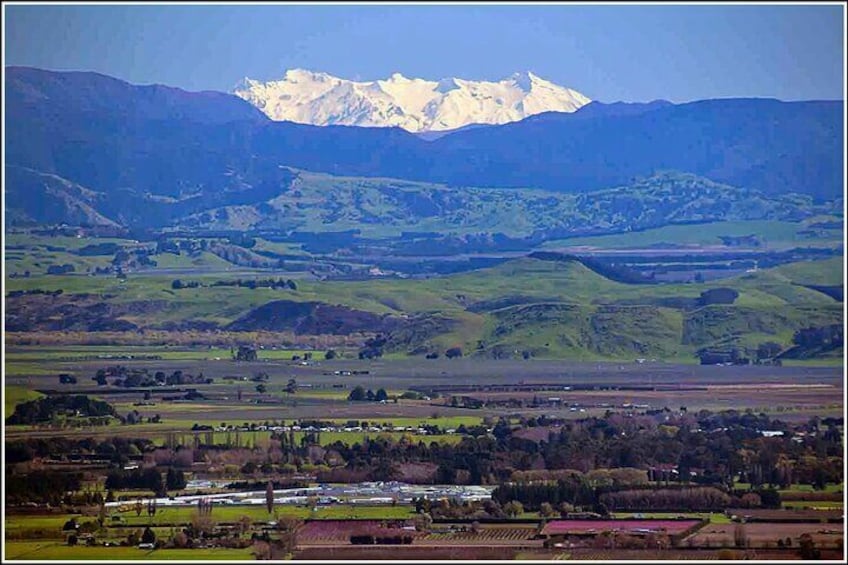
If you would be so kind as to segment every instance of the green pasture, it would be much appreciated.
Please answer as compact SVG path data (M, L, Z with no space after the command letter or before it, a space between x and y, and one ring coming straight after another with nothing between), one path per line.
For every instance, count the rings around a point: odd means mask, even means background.
M275 242L260 238L256 238L256 243L252 250L259 251L267 251L284 255L298 255L309 259L310 254L302 249L302 244L293 243Z
M673 225L641 231L633 231L621 234L571 238L545 242L543 248L553 248L579 246L590 246L600 248L642 248L664 244L687 245L722 245L721 236L739 237L749 235L759 236L767 249L781 248L817 244L838 244L842 239L841 230L822 230L825 236L812 238L799 233L808 228L805 223L778 221L759 220L755 221L740 221L720 222L692 225Z
M24 377L29 376L37 376L54 375L58 373L58 372L39 365L39 361L27 361L23 362L5 361L3 367L4 375Z
M841 352L838 356L815 359L797 359L799 360L787 359L782 361L782 365L789 367L797 367L801 366L814 367L844 367L844 358Z
M781 494L788 494L825 492L829 493L840 492L844 492L844 483L827 483L823 489L815 489L814 485L806 484L794 484L786 489L781 489L777 492ZM737 488L748 488L751 486L746 483L736 483Z
M41 398L43 395L39 393L22 386L14 386L6 385L4 388L4 408L6 417L11 416L16 406L21 403Z
M702 284L633 285L615 282L576 262L559 262L520 258L489 268L442 277L412 280L327 281L301 280L297 291L232 287L203 287L171 290L172 277L157 275L130 276L125 282L97 277L36 277L9 281L9 288L64 288L66 292L103 292L113 304L144 301L168 302L168 307L125 319L143 324L196 320L225 324L270 301L280 299L342 304L379 314L424 313L452 319L452 326L446 326L427 340L440 350L459 345L465 352L476 351L479 341L485 353L497 347L510 351L532 350L537 358L565 358L579 360L629 360L637 354L677 362L697 362L693 352L704 346L726 346L729 335L734 346L753 348L765 341L776 341L789 348L795 330L811 325L822 326L842 321L842 306L825 294L802 286L806 284L836 284L842 281L841 258L786 265ZM717 305L685 312L668 301L695 300L706 290L730 287L740 294L732 306ZM230 359L229 350L171 350L160 347L140 350L174 360ZM520 304L507 305L480 312L467 311L468 304L505 298L518 296L520 303L537 302L531 314ZM259 359L284 360L304 351L260 350ZM386 356L386 360L407 355L404 345ZM209 282L225 274L190 278ZM13 365L14 374L22 374L28 368ZM316 362L323 359L323 352L316 352Z
M215 523L234 523L245 517L255 522L264 522L271 521L278 517L288 517L304 519L398 519L415 517L414 507L407 505L332 505L312 507L276 504L270 514L264 505L214 505L210 516ZM107 530L128 527L160 527L189 524L197 514L197 509L193 506L169 507L159 506L154 516L148 516L145 507L139 516L134 509L135 500L124 501L123 507L109 508L106 522ZM79 523L97 520L96 516L82 516L77 514L25 515L5 515L5 528L10 534L37 530L53 531L58 536L62 536L61 527L73 517ZM144 502L150 498L149 492L144 496L138 496ZM113 516L120 516L120 521L113 521Z
M645 512L641 513L623 512L614 512L610 515L617 519L635 518L640 517L647 519L675 519L682 516L687 519L707 519L714 524L727 524L731 523L731 519L722 513L712 512L714 513L704 512L686 512L682 513L666 512Z
M253 560L252 548L238 549L169 549L145 550L134 547L92 547L80 545L70 547L63 543L51 542L38 542L6 541L4 545L4 558L10 560L53 560L70 561L91 560L114 561L127 560L150 561L207 560L238 561Z
M781 495L788 494L796 494L824 492L831 493L842 492L844 488L844 483L827 483L823 489L816 489L813 485L807 484L793 484L788 488L777 490ZM753 488L750 483L740 482L734 482L733 487L739 490L749 490Z
M802 500L798 501L782 501L782 508L793 509L802 509L806 508L823 509L842 509L844 505L843 501L805 501Z

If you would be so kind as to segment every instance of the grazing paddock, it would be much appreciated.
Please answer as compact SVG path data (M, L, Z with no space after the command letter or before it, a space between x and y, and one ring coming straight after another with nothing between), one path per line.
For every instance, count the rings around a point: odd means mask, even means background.
M329 547L309 547L296 550L293 557L296 560L360 560L423 561L446 560L450 561L461 560L513 560L518 550L507 547L490 547L432 546L426 547L411 545L389 546L378 546L348 545Z
M843 522L843 513L841 509L828 509L824 510L804 509L745 509L741 508L733 509L732 508L725 511L731 516L744 517L747 522L758 522L762 521L777 522L813 522L817 523L836 522ZM808 504L813 505L818 503L816 503Z
M622 533L666 533L670 535L679 534L700 524L700 520L554 520L546 524L542 531L542 535L582 535L616 531Z
M842 510L844 506L844 502L840 500L836 501L823 500L821 501L798 500L794 501L782 501L782 507L786 509L797 509L822 510L832 510L837 509Z
M4 560L59 560L63 561L96 560L111 562L122 560L221 560L225 561L244 560L253 560L252 548L240 549L168 549L148 550L131 547L76 546L70 547L66 544L53 542L29 542L7 541L4 545Z

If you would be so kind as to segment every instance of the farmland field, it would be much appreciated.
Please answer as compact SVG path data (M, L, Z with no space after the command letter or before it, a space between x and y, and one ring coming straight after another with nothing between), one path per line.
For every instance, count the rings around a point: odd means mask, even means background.
M664 531L670 534L677 534L697 525L700 521L690 520L654 520L555 520L547 523L542 533L546 535L569 534L580 534L608 530L614 530L626 533L641 530Z
M199 560L220 560L224 561L243 560L253 560L252 549L220 549L222 548L185 550L171 549L144 550L133 547L88 547L84 546L68 547L65 543L47 542L6 541L4 545L5 558L11 560L100 560L110 562L125 560Z
M745 538L749 539L752 547L759 548L778 548L778 540L784 541L789 538L793 547L797 547L800 536L806 533L810 534L817 545L824 548L834 549L844 537L845 533L844 523L829 524L823 523L779 523L755 522L742 525ZM696 546L703 547L734 547L735 524L710 524L686 540L685 545L691 543Z

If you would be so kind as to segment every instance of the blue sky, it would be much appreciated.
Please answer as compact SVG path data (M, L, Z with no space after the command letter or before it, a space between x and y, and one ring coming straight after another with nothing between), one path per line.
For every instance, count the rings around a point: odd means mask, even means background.
M602 101L645 101L662 98L676 102L717 97L772 97L785 100L844 99L844 27L842 6L732 5L697 6L602 5L590 6L556 5L334 5L105 5L29 6L5 4L5 64L60 70L93 70L139 84L160 83L192 90L230 90L244 76L268 81L282 76L286 68L305 68L351 79L370 80L387 77L393 72L435 80L449 76L472 79L497 80L523 69Z

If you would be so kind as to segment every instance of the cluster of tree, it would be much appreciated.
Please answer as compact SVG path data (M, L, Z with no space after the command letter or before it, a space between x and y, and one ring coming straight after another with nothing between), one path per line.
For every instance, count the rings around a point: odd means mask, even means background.
M151 424L160 423L162 419L160 414L155 414L154 416L144 417L136 410L131 410L124 419L122 423L129 425L141 424L145 422ZM163 401L165 398L163 396Z
M252 346L246 345L239 345L238 349L234 352L231 347L231 353L234 361L241 361L252 362L257 360L258 356L256 348Z
M116 464L124 464L132 457L136 457L146 452L152 451L155 447L152 441L148 439L116 437L99 440L92 438L75 439L67 437L32 438L6 442L6 463L19 463L47 457L68 461L85 456L97 456L110 459Z
M25 475L11 473L7 466L5 476L6 504L14 505L27 502L48 503L52 505L60 504L66 492L77 491L81 488L82 474L77 472L72 473L44 470L34 470Z
M388 337L378 334L377 335L366 340L364 347L359 350L358 355L359 359L372 359L382 357L383 353L383 349L388 341Z
M122 248L117 243L111 242L105 242L103 243L89 244L77 250L75 253L80 256L95 256L114 255Z
M291 279L274 279L270 278L257 280L256 279L248 280L237 279L235 280L218 280L209 285L204 284L197 281L183 281L179 279L172 280L171 289L178 290L188 288L195 288L208 286L215 287L237 287L253 289L261 288L284 289L297 290L297 284Z
M493 519L503 518L507 515L500 503L492 499L481 501L460 501L445 498L435 501L423 498L413 498L412 502L419 517L426 517L431 519L416 525L422 530L426 530L434 519L464 520ZM473 532L479 525L472 522L469 529Z
M53 291L38 289L34 289L30 290L13 290L8 292L7 297L15 297L27 295L39 295L58 296L62 295L64 291L62 289L58 289Z
M197 288L201 286L201 283L194 281L190 281L184 282L180 279L174 279L171 284L171 288L174 290L178 290L186 288Z
M822 487L826 483L843 481L841 418L832 418L791 425L754 412L683 412L631 415L610 412L602 418L593 417L575 420L534 419L533 439L528 439L529 419L524 419L518 432L508 420L489 421L455 444L415 441L408 435L395 440L387 436L367 437L352 445L338 442L322 446L317 433L306 433L296 442L293 431L276 434L269 452L246 450L238 465L251 461L264 471L294 472L318 464L319 481L331 476L345 480L394 480L404 478L403 464L420 464L428 470L425 482L459 484L501 484L496 497L501 505L516 500L535 512L546 502L556 508L563 503L592 508L601 503L611 506L633 504L630 497L659 496L640 492L647 485L654 490L711 486L731 497L731 504L750 507L779 505L779 498L770 488L802 483ZM31 440L7 443L7 464L30 460L38 454L85 452L96 453L117 462L150 449L148 443L120 443L116 437L108 442L57 440ZM751 483L755 497L729 489L734 479ZM213 448L197 444L188 462L216 454ZM783 436L764 437L760 430L785 431ZM602 498L604 494L638 490L614 499ZM322 427L320 422L301 422L302 427ZM548 426L541 436L540 425Z
M177 490L181 490L185 488L187 484L187 481L183 471L175 468L169 467L166 473L165 488L170 491Z
M155 267L158 263L150 257L152 251L142 248L130 250L119 249L115 254L111 262L113 267L117 270L120 275L122 269L129 268L137 268L143 266Z
M244 280L240 279L234 280L218 280L211 284L211 286L232 286L250 288L248 289L265 288L282 289L287 288L291 290L297 290L297 284L291 279L277 279L267 278L269 279L251 280Z
M192 238L178 239L161 238L156 241L156 246L153 252L155 254L160 254L169 253L179 255L184 252L190 255L195 255L210 248L210 242L206 239L196 239Z
M730 505L731 497L725 492L714 487L697 487L677 489L639 489L605 493L599 496L599 502L604 505L611 511L645 510L658 511L722 511Z
M697 351L697 355L702 365L730 364L737 365L746 365L750 364L750 358L747 357L744 351L739 348L732 347L724 349L706 348Z
M680 485L670 488L655 484L641 484L637 489L625 483L592 484L589 478L590 474L583 475L575 471L569 471L555 481L509 482L499 486L493 493L493 499L503 504L512 501L520 502L525 509L542 512L547 509L590 508L601 515L614 511L665 511L674 512L697 511L721 511L728 507L761 508L781 508L780 493L775 489L762 489L755 491L729 491L723 486L695 487ZM611 473L617 470L607 470Z
M105 484L105 488L110 490L133 489L143 489L150 490L158 496L164 496L166 492L161 473L155 468L146 468L148 469L116 470L110 471L107 475Z
M16 271L9 274L9 278L13 279L20 278L30 278L31 274L30 270L25 270L23 274L21 274L17 272Z
M348 401L370 401L383 402L388 400L388 395L384 388L380 388L375 394L371 389L365 390L364 387L358 385L352 390L348 396Z
M47 271L47 275L64 275L62 274L72 273L76 271L74 265L70 264L63 264L61 265L52 265L48 266Z
M176 401L189 400L187 401L196 400L201 400L207 398L204 394L200 392L195 389L190 389L184 394L180 395L166 396L162 396L163 401Z
M83 395L54 395L22 403L17 405L14 412L6 421L6 425L30 425L49 422L59 415L65 415L75 417L119 417L113 406L103 401L95 400Z
M557 506L564 502L579 506L593 506L597 504L597 492L581 477L574 476L567 479L561 479L556 482L530 483L507 483L499 486L492 492L492 498L502 505L515 501L520 502L527 510L538 511L543 503L547 503Z
M632 468L651 473L651 479L667 484L714 486L725 489L736 477L753 484L755 489L765 485L784 487L799 482L815 485L841 481L841 439L836 422L815 424L821 428L816 434L793 437L793 431L813 430L812 424L790 427L767 416L729 411L717 414L703 410L699 413L663 414L649 416L610 414L606 417L567 421L549 431L547 438L537 441L514 435L510 424L502 419L493 425L490 433L483 429L453 445L371 438L350 446L337 442L326 447L347 463L347 470L363 475L361 480L393 480L401 476L397 466L401 462L424 462L437 466L431 481L440 483L493 484L508 481L516 470L528 469L551 470L575 469L584 474L597 469ZM585 483L589 489L600 488L607 483L624 486L620 478L604 477L596 473ZM759 430L788 430L783 436L764 437Z
M93 379L100 387L108 384L107 378L114 377L113 385L126 388L140 388L187 385L192 384L211 384L214 380L210 377L206 377L201 373L194 375L176 369L169 376L163 371L157 371L152 375L148 369L130 369L121 365L98 369Z
M600 487L613 486L617 488L645 485L649 482L648 472L644 469L628 468L622 468L604 469L592 469L586 473L573 469L518 470L512 473L511 482L520 483L570 481L584 481L593 487Z
M697 305L698 307L702 307L719 304L717 305L733 304L739 294L736 290L729 288L716 288L702 292L698 300Z
M810 327L801 329L795 332L793 336L793 343L801 348L808 349L833 349L843 346L844 342L844 327L840 324L833 324L828 326L818 327Z

